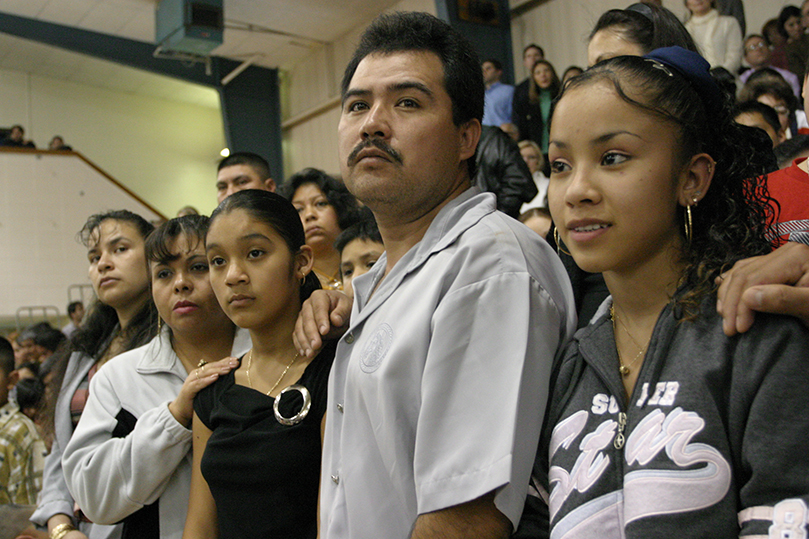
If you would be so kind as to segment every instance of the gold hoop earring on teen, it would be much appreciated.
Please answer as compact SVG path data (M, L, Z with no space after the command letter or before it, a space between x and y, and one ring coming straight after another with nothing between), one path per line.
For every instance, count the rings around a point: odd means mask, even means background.
M553 234L554 240L556 244L557 253L560 257L562 253L563 253L569 256L573 256L569 252L562 248L562 243L558 232L558 228L554 225Z
M684 223L685 235L688 243L691 243L692 239L693 224L692 219L691 206L687 204L686 209L686 213Z

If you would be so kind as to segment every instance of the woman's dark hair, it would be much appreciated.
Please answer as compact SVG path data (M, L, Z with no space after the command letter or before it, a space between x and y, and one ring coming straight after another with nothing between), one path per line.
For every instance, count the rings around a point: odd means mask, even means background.
M303 185L309 183L316 185L324 195L336 212L340 229L344 230L359 219L359 205L356 199L346 188L343 184L323 171L315 168L305 168L291 176L281 187L279 191L282 196L291 202L297 189Z
M16 385L16 399L20 410L24 412L27 408L34 408L38 414L45 394L45 387L42 381L36 377L19 380Z
M789 36L786 30L785 25L788 20L793 17L801 18L802 16L801 10L797 7L793 5L788 5L783 7L779 14L778 19L778 31L784 38L788 39Z
M305 233L298 213L288 200L278 194L267 191L250 189L236 192L224 200L213 212L208 223L208 231L212 227L218 217L223 214L228 214L235 210L243 210L253 218L268 225L282 238L293 255L297 254L305 243ZM301 303L310 297L312 292L321 288L320 282L314 271L310 271L306 276L300 288L300 297Z
M734 75L725 68L720 66L711 68L710 72L720 89L726 94L726 98L734 103L736 99L737 88Z
M773 210L763 177L772 158L771 149L762 144L757 131L734 123L730 101L709 106L705 104L724 97L716 87L709 98L697 92L695 85L674 69L661 69L662 63L636 56L621 56L601 62L567 84L559 98L569 91L602 80L612 85L621 99L647 113L679 127L679 158L684 165L694 154L707 153L716 161L715 172L709 189L697 206L692 207L693 231L691 242L683 241L682 259L686 266L680 285L686 285L686 292L674 299L688 320L698 315L701 302L716 291L715 278L739 259L770 253L771 247L765 236L768 224L772 222ZM680 231L684 222L685 211L679 213Z
M72 351L81 351L97 359L103 354L113 332L119 323L116 310L96 300L82 326L71 339ZM117 210L90 216L78 235L83 245L89 247L94 232L99 229L102 223L109 220L130 224L136 229L144 241L154 229L153 225L140 216L128 210ZM150 298L124 329L124 350L129 350L147 343L155 334L156 311Z
M561 88L561 82L554 67L549 61L542 59L534 63L531 70L531 75L529 79L529 101L533 103L538 103L540 98L540 94L542 90L538 86L534 78L534 71L538 65L544 65L548 66L552 74L552 79L550 87L547 90L553 98L557 96Z
M775 46L775 45L770 38L772 31L780 35L780 30L778 26L778 19L774 18L768 20L762 27L761 33L767 45L771 47Z
M185 236L191 246L204 245L209 221L209 217L202 215L187 215L169 220L158 227L147 237L145 244L145 254L147 262L168 263L177 259L179 255L171 250L173 242L181 235Z
M61 348L53 362L53 376L48 393L45 408L47 429L52 429L55 406L63 381L70 355L74 352L81 352L97 360L101 359L119 330L123 339L123 351L127 351L148 343L156 335L156 310L149 294L148 299L124 329L119 328L117 313L113 307L104 304L97 300L90 306L81 328L72 335L68 346ZM127 210L116 210L90 216L78 234L78 238L84 246L89 246L94 232L99 229L102 223L109 220L127 223L133 226L145 241L154 228L152 224L136 214Z
M590 41L600 30L609 29L618 33L626 40L639 46L644 54L658 48L670 46L679 46L687 50L699 52L690 34L676 16L666 8L655 4L642 2L634 4L625 9L616 9L610 10L601 15L589 36Z

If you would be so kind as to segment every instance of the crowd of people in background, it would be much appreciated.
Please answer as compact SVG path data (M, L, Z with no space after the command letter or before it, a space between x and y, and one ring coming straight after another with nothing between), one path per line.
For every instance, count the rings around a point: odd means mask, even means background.
M339 131L341 178L308 167L277 184L264 157L239 151L219 161L213 193L219 205L209 218L190 206L157 227L126 209L91 215L80 231L95 297L91 305L71 301L63 329L42 321L0 339L0 503L32 506L26 537L58 539L244 537L368 538L377 537L490 537L730 537L808 530L809 462L801 448L809 433L802 352L809 343L809 313L799 302L770 305L757 285L806 286L809 273L809 99L803 98L809 59L809 2L784 8L756 34L744 35L745 17L728 2L688 0L685 22L653 1L604 12L588 37L588 67L570 66L560 73L534 42L522 49L526 78L514 87L502 82L503 64L493 57L479 63L466 40L433 17L422 14L383 15L369 27L346 71ZM18 125L0 145L34 147ZM49 149L70 150L58 135ZM753 317L754 307L777 315Z
M779 168L788 168L795 159L809 155L809 124L801 102L805 66L809 52L809 1L799 6L787 5L761 28L761 32L743 35L744 15L737 2L716 2L712 0L689 0L685 2L688 13L684 26L674 15L656 2L636 3L626 9L610 10L598 20L589 38L590 50L608 50L608 56L588 54L588 65L593 65L617 53L636 53L641 50L651 50L667 40L674 39L688 49L698 52L709 62L714 76L721 82L738 107L736 117L743 124L762 128L770 134ZM567 66L560 78L554 65L547 59L543 48L533 42L523 48L523 65L528 76L514 87L502 82L503 66L496 58L482 61L482 68L487 91L483 124L499 127L518 143L530 141L538 147L542 157L538 169L533 151L520 146L539 192L539 199L528 201L522 212L548 206L545 200L547 179L550 174L548 155L549 116L552 102L558 95L568 79L583 72L580 66ZM664 35L652 35L646 27L649 23L665 27Z

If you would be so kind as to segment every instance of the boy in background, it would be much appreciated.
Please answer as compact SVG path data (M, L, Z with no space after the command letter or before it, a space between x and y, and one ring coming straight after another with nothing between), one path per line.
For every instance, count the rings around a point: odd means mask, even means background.
M348 227L338 236L335 242L335 248L340 252L341 258L340 268L343 287L343 292L353 299L354 296L352 282L354 278L366 273L370 270L385 250L380 233L372 216L369 216L363 220Z
M747 101L736 106L734 113L734 120L743 125L760 128L766 132L772 141L774 147L778 146L786 140L786 134L781 125L778 115L774 109L768 105L757 101Z
M11 344L7 339L0 337L0 504L35 505L42 485L42 476L44 464L45 446L33 422L19 410L18 406L8 398L9 392L16 382L18 374L14 369L14 353Z

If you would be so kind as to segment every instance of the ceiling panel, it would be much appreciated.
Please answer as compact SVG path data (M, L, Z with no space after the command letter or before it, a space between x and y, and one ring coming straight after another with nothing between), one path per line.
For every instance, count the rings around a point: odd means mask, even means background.
M322 43L337 39L356 26L366 22L399 0L352 0L337 2L329 0L225 0L225 24L224 43L212 53L241 62L253 58L254 64L266 67L288 69L306 57ZM113 63L0 33L0 69L14 70L52 78L209 106L218 106L217 91L164 77L139 71ZM0 0L0 12L66 25L154 44L154 23L157 0ZM247 21L254 26L253 31L245 29Z
M50 22L71 26L83 27L79 23L93 8L101 0L51 0L41 9L36 18Z
M17 14L18 15L32 18L36 18L40 13L44 6L48 4L52 0L0 0L0 11Z

